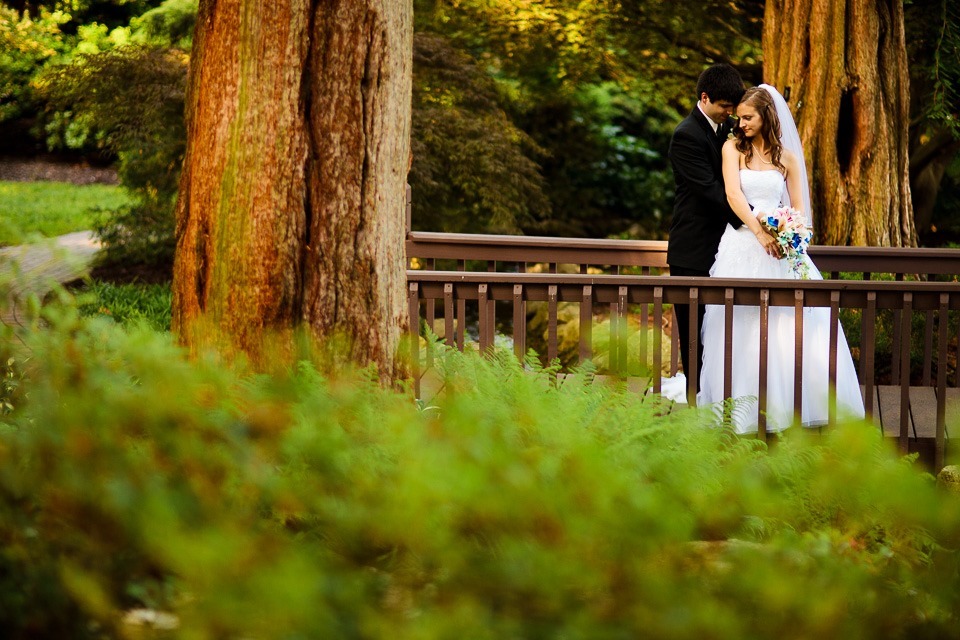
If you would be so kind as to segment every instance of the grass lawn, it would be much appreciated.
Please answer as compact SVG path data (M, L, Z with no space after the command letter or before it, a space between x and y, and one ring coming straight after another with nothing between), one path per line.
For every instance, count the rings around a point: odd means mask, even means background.
M130 326L141 323L156 331L169 331L171 322L171 304L172 296L169 284L152 284L140 283L116 284L94 280L78 290L81 314L87 316L105 316L113 318L118 324Z
M120 187L105 185L78 185L56 182L0 182L0 246L22 243L32 234L50 237L92 228L99 209L113 210L127 203L130 199Z

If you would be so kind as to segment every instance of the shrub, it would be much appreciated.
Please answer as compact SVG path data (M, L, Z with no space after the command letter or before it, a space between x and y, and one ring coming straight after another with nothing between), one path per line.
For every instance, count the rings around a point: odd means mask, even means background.
M175 614L184 637L638 637L945 637L958 624L960 502L889 451L874 430L851 424L814 441L787 435L768 453L761 443L704 426L692 410L666 414L666 407L577 375L558 384L551 370L521 368L508 353L487 360L443 350L435 356L445 391L421 412L407 393L380 388L369 372L326 370L318 353L305 347L257 372L208 357L189 362L166 336L79 316L70 304L44 310L49 329L26 330L20 335L30 355L21 386L29 390L0 431L0 623L10 637L122 637L134 633L121 622L123 611L145 605Z
M120 156L119 175L122 184L134 195L136 203L120 208L103 218L96 230L105 245L105 261L165 265L172 264L174 241L173 209L185 147L185 133L183 117L187 56L179 50L150 46L126 46L93 55L78 55L70 65L60 66L46 73L41 86L52 108L71 113L96 127L107 147Z

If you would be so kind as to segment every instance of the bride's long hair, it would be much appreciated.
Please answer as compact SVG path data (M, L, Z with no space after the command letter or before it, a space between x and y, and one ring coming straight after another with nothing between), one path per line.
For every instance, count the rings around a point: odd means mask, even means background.
M745 93L739 104L746 104L754 108L762 119L762 124L758 135L762 138L770 152L772 163L783 173L787 172L781 160L783 149L781 142L781 128L776 107L769 93L761 87L751 87ZM734 131L737 140L736 147L745 157L747 165L751 160L754 154L753 144L738 126Z

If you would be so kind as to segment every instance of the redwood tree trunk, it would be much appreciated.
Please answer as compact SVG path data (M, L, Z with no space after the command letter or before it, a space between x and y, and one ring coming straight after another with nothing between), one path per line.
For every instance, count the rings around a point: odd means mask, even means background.
M201 0L193 53L187 110L188 146L177 208L177 249L174 278L174 331L191 350L209 344L226 344L255 353L265 333L306 324L321 338L336 334L348 339L353 360L377 365L385 381L396 376L395 352L408 322L405 309L404 198L409 151L413 25L411 0L276 0L266 7L258 0Z
M765 80L782 90L790 89L789 99L803 141L811 182L813 215L817 242L842 245L911 246L917 244L910 193L908 152L909 88L902 0L766 0L763 37Z

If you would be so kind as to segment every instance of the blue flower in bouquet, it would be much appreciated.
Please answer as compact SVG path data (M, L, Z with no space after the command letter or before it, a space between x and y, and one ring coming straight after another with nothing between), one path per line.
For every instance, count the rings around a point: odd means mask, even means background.
M801 212L791 207L780 207L772 213L761 218L764 228L774 239L780 247L783 255L783 259L787 260L794 274L801 279L809 279L809 269L804 257L812 236L812 232Z

